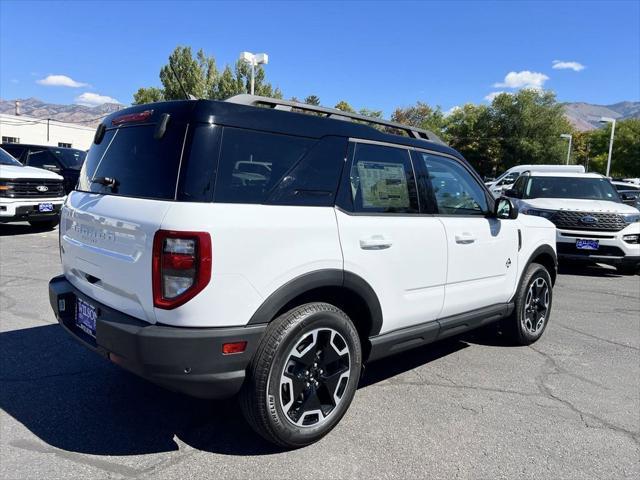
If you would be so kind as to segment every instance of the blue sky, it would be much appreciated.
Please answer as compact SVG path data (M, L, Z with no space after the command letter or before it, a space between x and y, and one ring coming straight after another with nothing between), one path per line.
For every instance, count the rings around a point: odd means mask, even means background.
M288 96L319 95L323 105L331 106L343 98L357 108L368 107L391 112L394 107L412 104L419 100L448 109L468 102L481 103L493 91L515 91L522 86L539 86L555 90L560 101L583 101L600 104L640 99L640 1L524 2L318 2L172 2L168 1L40 2L1 0L0 5L0 96L4 99L35 97L54 103L97 102L104 96L128 104L138 87L160 85L158 71L176 45L188 45L214 55L220 68L235 61L240 51L267 52L271 58L267 69L268 79ZM64 75L81 85L73 87L38 84L50 75ZM553 61L572 62L553 69Z

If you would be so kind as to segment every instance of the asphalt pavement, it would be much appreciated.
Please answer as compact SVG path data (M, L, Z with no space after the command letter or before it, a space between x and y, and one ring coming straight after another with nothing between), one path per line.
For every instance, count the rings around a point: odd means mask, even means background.
M47 280L61 272L56 231L36 232L26 224L0 225L0 479L128 479L271 478L294 479L348 478L468 478L603 479L640 478L640 276L620 276L611 267L562 267L555 289L551 321L542 339L531 347L509 347L489 331L469 334L370 364L349 411L335 430L316 445L293 451L280 451L257 437L245 423L236 401L203 401L168 392L122 370L81 347L58 326L48 304Z

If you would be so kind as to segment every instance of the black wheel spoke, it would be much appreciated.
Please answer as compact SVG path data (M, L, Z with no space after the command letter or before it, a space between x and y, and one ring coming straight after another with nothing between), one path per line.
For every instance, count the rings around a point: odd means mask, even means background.
M281 405L289 419L299 426L307 426L316 425L325 419L330 414L340 401L341 394L336 402L335 391L340 388L341 377L350 370L350 354L344 339L337 331L327 328L322 328L302 336L292 350L281 375ZM321 411L322 415L304 415L315 411ZM337 350L345 350L341 355Z

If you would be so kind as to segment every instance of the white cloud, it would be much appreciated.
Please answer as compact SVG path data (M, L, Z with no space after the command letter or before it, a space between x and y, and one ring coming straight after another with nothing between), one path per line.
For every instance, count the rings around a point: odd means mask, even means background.
M485 96L484 99L490 102L492 102L498 95L503 94L510 94L510 93L503 91L494 91Z
M549 78L548 76L542 73L525 70L526 71L515 72L513 71L508 73L505 77L503 82L495 83L494 87L518 88L541 89L543 85Z
M586 67L578 62L572 61L568 61L554 60L552 63L552 69L570 69L578 72L586 68Z
M461 107L457 105L450 108L450 109L444 112L443 113L444 116L447 117L453 113L458 110L461 110Z
M120 103L117 99L104 95L96 94L98 93L85 92L75 98L75 103L81 105L93 107L94 106L98 106L107 103Z
M76 88L89 86L87 83L78 82L69 77L65 75L49 75L43 79L37 80L37 83L42 85L49 86L56 86L71 87Z

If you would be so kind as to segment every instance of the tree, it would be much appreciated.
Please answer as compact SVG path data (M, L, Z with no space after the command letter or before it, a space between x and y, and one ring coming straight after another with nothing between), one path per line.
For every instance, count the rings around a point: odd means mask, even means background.
M153 87L146 88L140 88L134 95L133 105L139 104L152 103L164 100L163 90L159 88Z
M446 119L446 131L444 135L451 146L456 149L483 175L495 175L500 149L499 142L494 131L494 126L490 107L483 105L466 104L461 108L455 109Z
M634 118L617 122L614 137L610 175L614 177L640 177L640 119ZM592 159L590 170L605 174L611 130L611 123L604 127L590 132Z
M373 110L366 108L362 108L357 112L361 115L372 118L378 119L382 119L383 117L383 112L378 110Z
M340 100L334 107L334 108L345 112L352 113L356 113L356 112L350 104L343 100Z
M554 92L529 89L524 89L514 94L501 94L495 97L490 108L492 118L490 135L494 135L500 145L498 156L495 160L498 170L503 170L517 164L562 163L566 155L566 142L560 138L561 134L571 132L572 128L564 116L562 104L557 103Z
M314 95L309 95L304 99L304 103L307 104L316 106L320 106L320 99L318 96Z
M206 55L202 49L193 56L191 47L177 46L169 57L168 64L162 67L160 71L160 79L164 88L151 87L139 89L134 96L134 103L147 103L151 101L182 99L186 98L182 85L187 94L199 98L222 100L234 95L250 92L251 76L251 67L245 62L237 61L233 68L227 65L220 75L214 57ZM282 92L266 81L266 75L263 67L259 65L255 70L255 94L269 97L282 98Z
M433 108L425 103L419 101L413 106L402 108L398 107L391 116L391 120L396 122L415 127L432 131L438 135L442 135L445 123L444 115L440 107Z
M198 51L195 59L192 54L191 47L184 47L178 46L169 57L169 63L160 69L160 79L164 88L164 97L169 100L186 98L182 85L188 95L192 95L198 98L208 98L216 83L218 75L214 59L205 55L202 49Z

